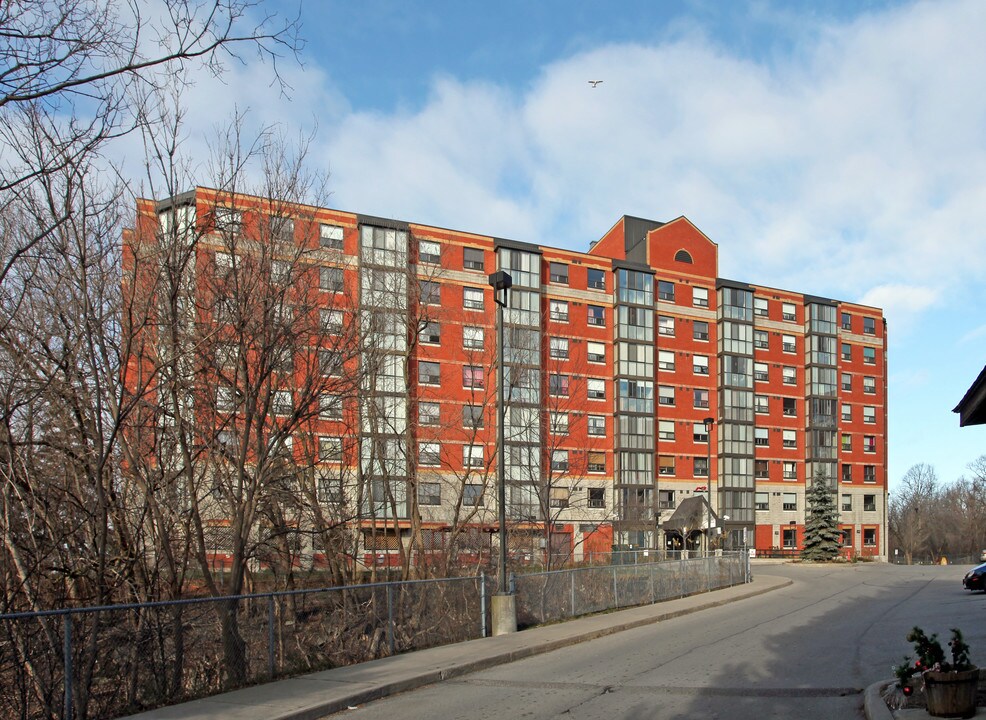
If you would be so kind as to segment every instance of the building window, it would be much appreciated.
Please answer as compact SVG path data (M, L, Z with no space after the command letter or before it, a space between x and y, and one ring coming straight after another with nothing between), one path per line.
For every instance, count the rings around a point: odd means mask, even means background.
M569 394L569 389L570 379L568 375L556 374L551 374L549 377L549 394L553 396L562 396L567 397Z
M342 459L342 437L331 437L323 436L319 438L319 461L325 463L339 463Z
M549 300L549 318L554 321L567 323L569 319L569 309L568 302L557 300Z
M844 512L850 512L852 509L852 494L841 494L841 510Z
M851 345L847 343L841 343L841 354L842 360L847 361L852 361Z
M226 207L215 207L213 211L216 231L237 234L242 231L242 212Z
M479 249L466 247L463 252L463 268L469 270L473 270L484 271L485 267L484 252Z
M567 264L556 262L549 262L549 278L551 282L563 284L569 284L569 268Z
M768 365L765 363L754 363L754 378L755 382L768 382L769 378Z
M431 505L433 506L441 504L441 484L432 482L418 482L418 501L420 505Z
M669 351L658 351L658 367L660 370L675 371L675 357L673 352Z
M554 508L567 508L569 504L569 498L570 492L568 488L556 487L551 487L549 490L549 507Z
M418 419L419 425L438 425L440 420L440 405L436 402L418 402Z
M782 411L784 416L793 417L797 416L796 398L782 398Z
M484 310L485 304L484 293L481 289L469 287L463 287L463 308L471 310Z
M693 372L697 375L709 375L709 357L702 355L693 355Z
M290 390L278 390L273 392L271 404L272 409L275 415L286 416L291 414L293 409L292 396Z
M875 319L871 317L863 317L863 330L864 334L875 335L875 331L876 323Z
M794 336L786 335L782 335L782 351L785 353L796 353L796 340Z
M709 323L704 321L694 321L693 326L693 337L695 340L708 341L709 337Z
M342 398L337 395L324 394L319 397L319 415L321 419L338 420L342 420Z
M842 451L851 451L852 447L852 438L850 434L844 433L841 436L841 447Z
M785 461L782 466L782 475L784 480L797 480L797 463L792 461Z
M658 283L658 298L662 300L673 301L675 300L675 284L672 282L660 280Z
M549 412L549 428L551 433L557 436L564 436L568 435L569 429L569 417L568 413L562 412Z
M864 475L863 482L868 483L875 483L876 481L875 466L871 465L864 465Z
M864 438L863 448L865 453L876 453L876 440L875 436L869 435L865 435Z
M592 415L587 416L588 435L593 436L606 436L606 416Z
M863 359L865 364L875 364L876 360L875 357L875 349L871 347L863 347Z
M605 290L606 288L605 275L603 270L592 268L587 268L587 285L589 289Z
M866 394L875 394L875 377L863 377L863 392Z
M421 305L441 305L440 285L436 282L424 280L419 280L419 301Z
M756 446L765 447L769 446L769 432L768 428L756 427L754 432L755 444Z
M675 392L673 387L669 386L658 386L658 405L675 406Z
M845 422L851 422L852 418L852 409L850 404L841 404L841 420Z
M463 468L484 467L484 446L480 445L463 445Z
M796 431L791 429L784 429L782 432L782 443L784 448L797 448Z
M596 509L605 508L605 492L603 488L590 488L587 490L588 498L588 507Z
M420 384L433 385L440 385L440 366L438 362L424 361L419 361L418 366L418 381Z
M587 453L587 472L592 473L606 473L605 452L592 451Z
M785 511L797 511L797 493L785 492L782 497L783 501L782 509Z
M462 408L462 419L464 428L473 429L482 429L484 426L484 410L482 406L476 405L464 405Z
M588 305L587 308L587 325L605 326L605 312L604 308L600 306Z
M436 322L425 322L418 334L418 338L421 343L436 344L440 344L440 324Z
M709 408L709 391L702 389L694 389L694 401L693 406L696 408Z
M463 368L463 387L468 388L484 388L484 368L479 366L465 365Z
M755 492L755 511L765 511L769 510L769 492Z
M754 339L753 343L755 348L760 349L769 349L769 334L765 331L754 330Z
M658 495L659 508L664 509L672 509L676 507L675 502L675 491L671 490L659 490Z
M765 414L769 413L768 397L763 395L754 395L754 409L756 414Z
M693 470L695 478L708 477L709 473L708 458L697 456L693 458Z
M701 422L695 422L693 425L693 441L696 443L709 443L709 432L707 426ZM672 423L672 429L673 427L673 421L661 421ZM673 438L673 429L672 431L672 440Z
M876 546L876 528L863 528L863 545L867 547L872 547Z
M843 464L841 469L842 473L842 483L852 483L852 466L848 464Z
M587 395L589 399L605 399L606 395L605 388L605 380L593 378L589 378L587 381Z
M292 242L294 239L294 220L286 217L271 215L268 219L270 236L280 241L283 242Z
M846 312L841 312L841 328L844 330L851 331L851 314Z
M841 387L843 391L851 391L852 387L852 378L851 374L847 373L841 373Z
M338 335L342 333L343 329L343 324L344 318L342 310L328 309L320 309L320 322L321 328L325 333Z
M782 319L786 321L796 321L796 306L792 303L782 303Z
M765 479L769 478L769 468L768 461L764 459L757 459L754 464L755 472L755 477L759 479Z
M666 476L673 476L675 473L675 464L674 457L669 455L661 455L659 458L659 475Z
M344 231L342 227L334 225L322 223L319 227L319 241L322 248L338 250L343 250Z
M332 267L321 267L319 270L319 286L321 290L328 292L338 293L343 291L343 272L342 268Z
M675 336L675 322L673 317L660 315L658 318L658 334L666 336Z
M549 356L556 359L569 359L569 342L568 338L552 337L549 340Z
M424 442L419 444L419 465L424 466L440 466L440 444L436 442Z
M483 496L484 488L483 484L475 484L469 483L464 485L463 490L463 505L468 507L483 506L484 502Z
M567 472L569 468L569 454L568 450L552 450L551 455L550 466L552 471L561 472Z
M863 411L863 422L867 424L874 424L876 421L876 416L875 407L871 406L864 406Z
M321 374L328 376L339 376L343 370L344 360L341 350L318 350L318 363ZM289 372L291 367L281 367L282 372Z
M470 350L482 350L485 342L485 332L483 327L463 326L463 348Z
M767 317L768 315L768 300L765 298L761 298L755 297L753 301L753 307L754 315L758 316Z
M782 544L784 549L797 549L796 534L796 528L783 528L782 533Z
M784 384L791 385L795 385L797 382L797 371L795 367L787 366L782 367L782 380Z
M707 288L693 287L692 294L693 292L693 305L696 307L709 307L709 294Z
M876 512L876 496L873 494L867 494L863 496L863 510L867 512Z
M441 245L439 243L432 241L419 240L418 244L419 258L419 262L429 264L440 264Z
M590 363L605 363L605 344L596 342L587 342L587 358Z
M675 440L675 423L671 420L658 420L658 438L661 440ZM704 425L701 425L703 431L704 433ZM700 426L697 423L696 428Z

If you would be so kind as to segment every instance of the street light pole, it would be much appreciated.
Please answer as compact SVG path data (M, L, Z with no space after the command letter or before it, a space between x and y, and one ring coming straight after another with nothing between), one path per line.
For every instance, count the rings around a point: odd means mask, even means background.
M706 539L706 556L710 555L711 525L712 476L711 471L711 453L712 437L711 439L712 428L715 422L714 417L706 417L703 421L705 427L707 438L707 516Z
M515 598L510 594L507 573L506 501L505 482L505 451L504 432L505 420L504 397L504 322L503 311L508 301L508 292L512 284L512 277L504 270L489 275L489 283L494 292L494 301L497 306L497 457L497 471L498 519L499 531L498 593L493 597L492 614L493 634L498 635L516 632L516 613ZM502 291L502 299L498 296Z

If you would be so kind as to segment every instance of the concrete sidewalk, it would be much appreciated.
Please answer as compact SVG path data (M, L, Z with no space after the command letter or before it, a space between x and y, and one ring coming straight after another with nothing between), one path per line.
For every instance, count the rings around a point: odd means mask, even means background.
M479 639L395 656L351 666L337 668L264 684L131 716L129 720L312 720L380 698L622 631L756 596L792 584L790 579L759 574L752 583L675 600L577 619L497 637Z

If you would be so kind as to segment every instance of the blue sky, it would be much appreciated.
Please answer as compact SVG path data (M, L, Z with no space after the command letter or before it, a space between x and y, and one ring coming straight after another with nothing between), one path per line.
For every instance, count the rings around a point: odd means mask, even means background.
M965 473L967 464L986 451L986 427L960 429L952 409L986 362L986 3L973 0L922 2L620 2L412 2L308 0L303 8L304 66L280 65L292 89L285 98L271 84L270 68L250 60L230 65L224 84L204 75L190 91L187 131L192 149L238 105L254 126L274 125L313 136L310 162L330 172L331 196L318 201L333 207L581 250L625 213L666 221L684 214L720 245L720 276L881 306L890 324L890 487L913 463L930 462L947 482ZM590 90L588 79L605 81Z

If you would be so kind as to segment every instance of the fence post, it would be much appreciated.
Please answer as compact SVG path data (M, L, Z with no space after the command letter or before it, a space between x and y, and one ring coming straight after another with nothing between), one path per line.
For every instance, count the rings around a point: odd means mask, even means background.
M683 553L679 560L680 569L679 573L680 581L680 596L685 598L685 561Z
M706 559L707 588L707 592L711 592L712 588L712 571L714 560L714 556L708 556Z
M481 637L487 637L486 612L486 576L485 571L482 571L480 577L480 599L481 621Z
M612 568L613 576L613 587L614 607L617 608L619 607L618 589L617 582L617 576L616 567L615 564Z
M268 595L268 668L269 676L273 679L275 671L275 603L274 594Z
M68 612L63 615L63 631L64 635L63 642L64 668L64 710L63 712L65 720L72 720L73 716L73 691L72 644L71 637L72 629L71 616Z
M388 625L388 642L391 655L395 655L395 635L393 611L393 592L391 583L386 583L387 593Z
M575 581L575 577L576 571L574 568L570 573L571 580L570 587L571 609L571 617L576 617Z
M651 604L655 604L656 600L655 577L657 568L660 564L656 562L650 565L650 575L651 597Z

